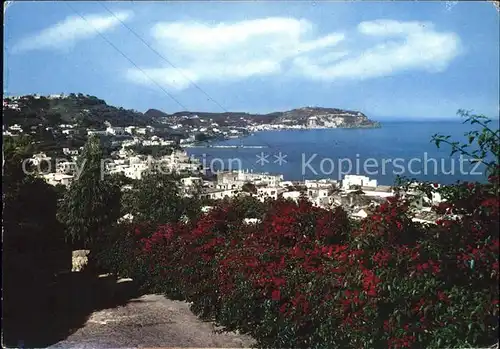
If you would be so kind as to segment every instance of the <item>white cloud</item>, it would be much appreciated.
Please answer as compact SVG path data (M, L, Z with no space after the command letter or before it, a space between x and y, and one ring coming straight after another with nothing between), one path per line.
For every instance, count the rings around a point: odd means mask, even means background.
M323 35L316 34L314 24L304 19L272 17L231 23L206 24L188 21L182 22L158 23L152 27L151 32L155 47L180 69L174 69L166 63L162 66L143 68L147 75L157 82L179 90L189 87L191 81L233 81L258 76L289 74L312 80L365 79L387 76L410 70L437 72L444 70L460 52L460 39L455 33L437 31L432 23L422 22L402 22L391 20L378 20L359 23L356 30L347 35L342 32L333 32ZM152 83L140 70L132 69L125 75L131 80L138 83ZM363 47L367 41L371 46Z
M116 18L111 15L102 15L98 14L90 15L84 15L86 21L79 16L70 16L52 26L45 29L38 33L24 38L13 47L13 51L17 52L41 49L60 49L70 47L80 40L91 38L98 35L97 31L101 33L114 27L120 24L120 20L125 21L132 16L132 12L128 11L123 11L115 14Z
M376 20L372 21L361 22L358 26L358 31L363 34L367 35L378 36L406 36L412 33L422 32L426 30L433 30L433 24L428 22L401 22L393 20Z
M346 79L363 79L380 77L392 75L403 71L414 70L437 72L445 70L451 61L460 53L461 47L460 39L455 33L435 31L433 24L422 22L401 22L389 20L377 20L379 21L363 22L358 25L358 32L365 35L382 39L392 38L388 41L383 41L361 51L357 54L349 55L334 64L321 64L320 58L312 57L293 60L302 74L313 79L325 80Z
M334 46L344 39L344 35L340 33L333 33L323 36L312 38L314 27L309 21L290 18L271 17L263 19L249 20L232 23L221 23L213 25L190 22L159 23L153 26L152 35L159 51L163 52L168 59L175 64L179 71L166 64L164 68L143 68L146 74L159 83L167 85L172 88L181 90L189 86L191 81L217 81L238 80L250 77L284 73L284 63L289 59L301 54L312 52ZM127 72L127 77L133 81L140 83L151 83L150 79L145 76L140 70L132 69Z

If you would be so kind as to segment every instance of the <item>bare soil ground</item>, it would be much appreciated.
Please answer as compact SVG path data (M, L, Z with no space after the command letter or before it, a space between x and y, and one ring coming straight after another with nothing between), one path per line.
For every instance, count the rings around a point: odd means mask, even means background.
M110 276L100 277L78 273L70 273L60 277L50 286L37 289L32 286L16 287L16 291L9 295L9 311L3 310L3 347L39 348L43 347L54 348L170 348L174 347L191 348L248 348L253 344L253 340L247 336L235 333L218 333L213 323L202 321L190 311L187 303L168 299L160 295L140 295L131 279L119 280Z
M64 340L49 348L107 348L183 347L200 348L237 348L250 347L253 342L251 338L233 333L216 333L213 323L201 321L190 311L187 302L173 301L159 295L145 295L130 301L125 305L114 308L97 311L91 314L84 326Z

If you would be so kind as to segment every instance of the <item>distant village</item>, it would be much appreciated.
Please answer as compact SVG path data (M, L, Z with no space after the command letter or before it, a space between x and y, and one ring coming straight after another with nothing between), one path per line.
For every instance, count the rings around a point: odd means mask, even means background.
M306 198L316 206L326 208L341 206L354 218L365 218L374 206L381 204L386 198L394 195L393 187L380 185L375 180L361 175L346 175L340 180L327 179L296 181L285 181L282 174L256 173L249 171L222 171L214 173L208 173L199 160L189 156L184 148L191 146L196 141L194 136L176 140L158 135L156 128L150 125L142 127L135 126L117 127L105 121L105 129L83 129L75 124L61 124L56 127L46 127L49 131L70 137L75 133L102 136L110 138L115 149L105 163L105 171L110 174L121 174L132 179L140 180L145 172L152 169L160 169L164 172L181 174L179 185L182 193L187 196L193 195L195 188L201 196L207 199L218 200L244 195L251 195L261 200L281 198L295 200ZM66 159L57 159L56 166L40 175L51 185L61 185L68 187L77 177L78 171L77 160L82 148L65 148L61 149ZM438 218L431 210L431 206L442 201L438 193L430 199L421 193L411 190L405 194L417 197L420 203L415 206L415 220L432 223ZM138 146L143 148L154 147L163 147L169 149L169 153L158 156L140 154L136 150ZM18 124L3 128L3 136L13 136L36 130L25 130ZM51 163L51 157L42 152L33 156L29 161L32 165L37 166L44 162ZM19 108L17 100L14 96L4 103L4 108ZM237 129L225 129L223 137L239 136L242 132ZM215 123L205 126L204 131L220 132L219 125ZM251 130L262 130L264 125L252 127ZM52 95L45 98L63 98L63 95ZM195 134L200 128L187 130ZM171 128L183 128L182 123ZM203 210L210 210L209 205Z

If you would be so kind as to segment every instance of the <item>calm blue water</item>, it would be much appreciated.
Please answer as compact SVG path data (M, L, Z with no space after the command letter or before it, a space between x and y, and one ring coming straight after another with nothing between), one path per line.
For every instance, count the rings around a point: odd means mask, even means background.
M479 168L472 172L473 166L468 162L460 161L459 156L450 157L450 147L443 144L439 150L430 140L434 133L450 135L452 140L465 141L464 133L472 129L470 125L465 125L459 122L385 122L380 129L342 129L263 131L242 139L233 139L217 143L221 145L248 145L267 146L263 149L240 149L195 148L188 149L188 153L202 160L207 167L214 169L238 169L241 163L241 168L260 172L283 173L285 180L319 179L324 178L341 179L345 173L366 175L378 180L379 184L392 185L397 174L417 179L443 183L452 183L458 181L485 181L484 168ZM261 152L268 156L269 163L256 163ZM276 157L281 153L286 156L280 165Z

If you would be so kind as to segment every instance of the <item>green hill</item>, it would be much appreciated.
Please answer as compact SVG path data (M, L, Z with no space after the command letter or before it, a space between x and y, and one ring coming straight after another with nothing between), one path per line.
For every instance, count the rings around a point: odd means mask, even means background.
M116 107L108 105L105 101L94 96L79 94L69 94L71 95L61 98L50 99L43 96L37 97L30 95L21 97L15 100L8 97L4 98L4 105L3 109L4 117L3 124L7 126L15 124L19 124L24 127L41 124L49 126L54 126L66 123L75 123L84 127L103 127L106 120L114 126L122 127L130 125L143 126L151 124L152 118L136 111ZM10 103L17 103L19 110L5 107L5 102Z

